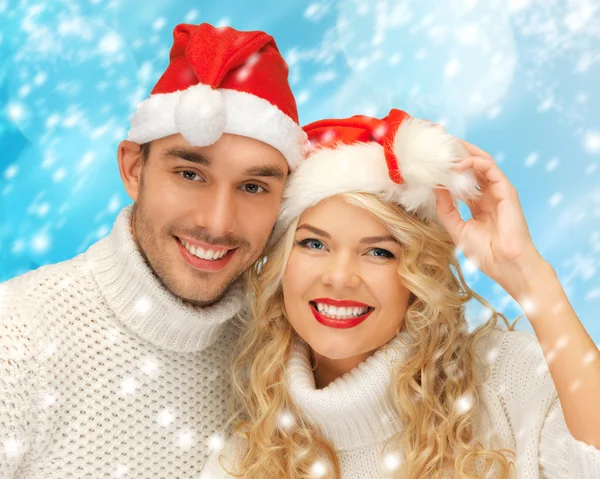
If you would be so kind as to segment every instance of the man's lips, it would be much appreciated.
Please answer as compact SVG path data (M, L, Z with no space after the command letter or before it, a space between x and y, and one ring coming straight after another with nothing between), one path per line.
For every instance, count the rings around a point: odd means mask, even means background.
M190 245L192 245L197 248L200 247L206 251L211 250L220 252L225 251L229 251L237 248L236 247L226 246L211 244L199 241L185 237L179 236L175 236L178 240L187 242Z
M183 245L178 237L175 237L175 241L184 260L191 266L199 270L216 272L224 268L231 260L237 249L228 250L220 259L203 259L193 254Z

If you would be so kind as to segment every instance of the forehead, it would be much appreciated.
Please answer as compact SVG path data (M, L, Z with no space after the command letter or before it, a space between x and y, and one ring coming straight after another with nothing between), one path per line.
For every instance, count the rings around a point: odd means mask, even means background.
M363 208L350 203L340 196L335 196L323 200L313 207L306 210L301 216L299 224L309 224L325 231L335 238L339 238L351 240L357 240L366 236L377 236L390 234L387 227L382 222L376 218L374 214Z
M287 174L288 166L283 154L273 147L255 139L237 135L225 134L214 144L207 146L199 147L191 145L182 135L178 134L162 138L154 141L152 145L157 154L164 156L170 151L176 150L185 151L199 155L207 160L206 166L216 169L222 169L229 172L264 166L278 167Z

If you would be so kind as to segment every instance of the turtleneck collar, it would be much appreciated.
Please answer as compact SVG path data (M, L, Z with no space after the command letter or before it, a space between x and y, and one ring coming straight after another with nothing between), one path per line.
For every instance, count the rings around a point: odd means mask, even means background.
M216 339L226 321L234 317L241 309L244 298L241 280L231 286L224 296L215 304L205 307L193 306L172 294L155 276L138 249L131 232L131 223L132 205L124 208L119 214L109 235L90 247L84 255L85 265L89 268L109 306L121 322L145 340L161 348L176 352L189 353L198 352L210 346Z
M316 389L315 379L311 364L309 346L298 338L295 337L288 366L288 387L293 401L302 416L319 429L323 436L331 442L338 451L373 445L382 443L399 431L400 427L389 391L393 364L406 358L410 351L403 345L406 333L401 333L352 370L338 378L322 389Z

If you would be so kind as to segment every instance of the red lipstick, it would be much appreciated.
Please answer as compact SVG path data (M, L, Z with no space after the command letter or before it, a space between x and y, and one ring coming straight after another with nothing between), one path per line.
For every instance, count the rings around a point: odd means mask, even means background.
M347 300L336 300L328 298L318 298L309 303L311 311L316 320L325 326L337 329L349 329L357 326L363 322L373 312L374 308L366 304L355 301ZM356 307L363 308L368 307L369 309L366 313L360 316L347 319L335 319L325 316L318 311L316 303L326 304L338 307Z
M358 307L362 308L367 307L371 307L367 304L361 303L356 301L348 300L337 300L329 298L319 298L311 300L312 302L326 304L338 307Z

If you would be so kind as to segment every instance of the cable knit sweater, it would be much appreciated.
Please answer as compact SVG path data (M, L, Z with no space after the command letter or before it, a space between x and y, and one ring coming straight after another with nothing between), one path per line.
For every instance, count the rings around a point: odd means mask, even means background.
M217 304L204 308L191 307L172 295L153 274L136 248L130 229L131 206L120 213L111 234L74 259L38 269L0 285L0 478L124 478L165 479L197 477L208 456L210 436L220 432L226 418L224 403L228 392L227 371L230 347L237 334L231 318L238 314L244 300L240 285L234 285Z
M477 342L476 349L490 367L490 378L478 386L479 404L474 426L476 437L487 447L510 449L515 452L516 478L521 479L545 478L600 479L600 451L573 438L565 423L558 397L536 336L523 332L508 332L498 328L493 330ZM402 454L382 453L382 445L400 428L393 421L395 414L388 394L390 381L389 365L404 358L408 350L398 347L403 336L393 340L357 367L320 390L316 389L307 347L296 340L288 365L288 387L291 396L303 417L318 428L333 445L340 461L343 479L366 479L392 476L393 472L402 463ZM213 453L200 478L205 479L231 478L219 464L219 460L233 473L246 449L245 440L235 437L228 440L220 453ZM460 407L470 407L469 401L465 401ZM316 468L314 477L320 477L320 471ZM482 379L485 372L483 367L480 371Z

